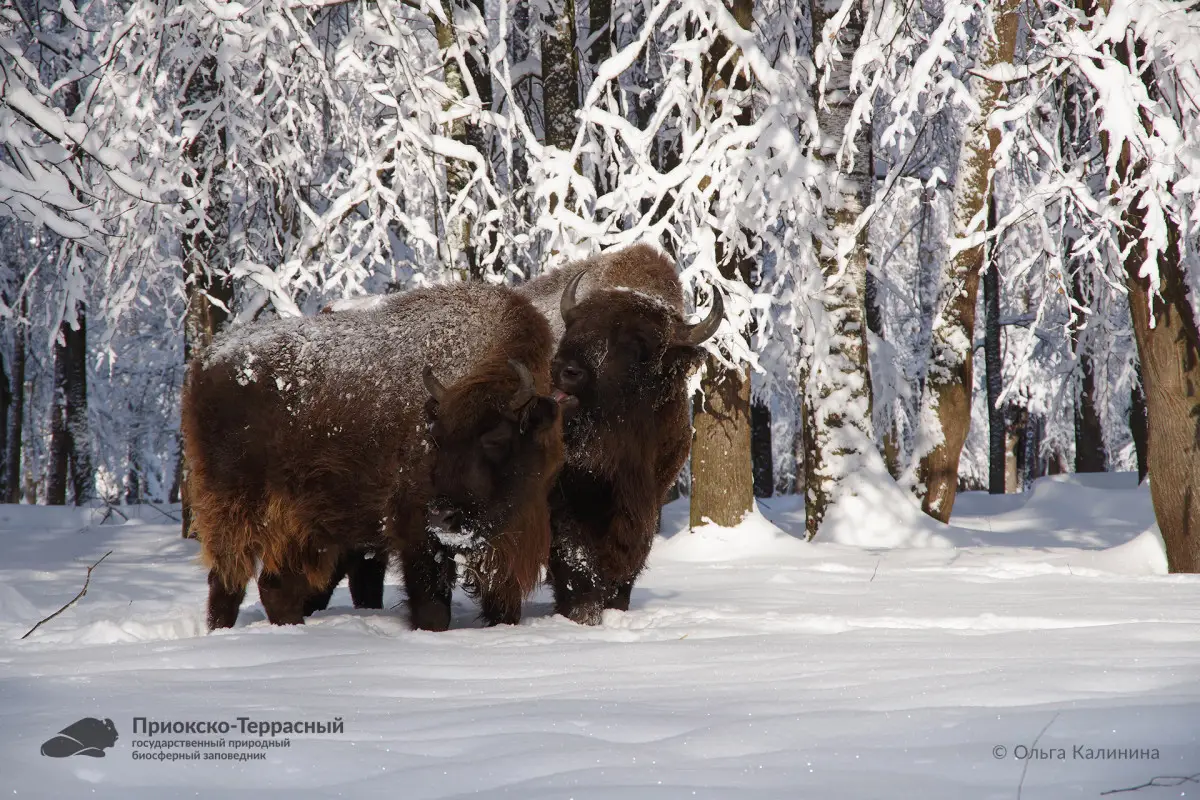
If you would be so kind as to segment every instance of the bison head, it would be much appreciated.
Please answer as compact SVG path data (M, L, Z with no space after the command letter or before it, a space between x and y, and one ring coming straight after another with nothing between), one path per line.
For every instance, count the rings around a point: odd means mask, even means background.
M474 373L447 388L427 366L423 378L431 398L426 408L435 455L432 476L432 498L427 508L427 528L442 544L455 549L470 549L522 522L522 515L545 514L547 490L562 461L561 433L558 424L558 405L551 397L537 395L532 374L524 364L511 359L497 371Z
M551 377L567 415L593 418L602 412L607 417L619 419L627 410L648 404L656 407L668 392L680 389L688 371L698 364L703 354L699 345L717 331L723 315L723 302L720 293L714 291L712 308L704 319L694 324L686 324L676 310L655 297L624 289L596 289L580 302L576 300L576 290L584 273L580 271L565 287L559 308L566 328L551 368Z

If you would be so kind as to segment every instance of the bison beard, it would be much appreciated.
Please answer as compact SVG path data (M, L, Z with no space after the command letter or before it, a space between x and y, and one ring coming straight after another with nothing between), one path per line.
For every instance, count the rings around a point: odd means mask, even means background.
M597 624L605 608L628 610L633 583L643 569L657 528L662 503L689 453L690 429L687 376L704 358L698 345L716 331L724 310L718 293L705 320L695 325L684 324L682 291L672 262L649 246L637 246L564 267L518 288L548 317L560 341L551 372L559 401L568 409L563 431L567 457L550 497L552 537L549 574L557 612L581 624Z
M548 396L551 335L545 320L513 291L497 287L456 285L415 291L373 309L247 327L220 338L190 369L184 392L182 420L194 517L209 575L209 627L231 627L257 562L263 565L258 581L263 605L272 623L297 623L321 601L335 569L355 570L354 550L396 553L404 571L413 626L438 630L447 628L457 565L450 542L478 544L468 563L485 572L472 578L489 622L519 620L521 599L535 587L550 544L547 493L563 454L556 405ZM382 583L382 566L356 566Z

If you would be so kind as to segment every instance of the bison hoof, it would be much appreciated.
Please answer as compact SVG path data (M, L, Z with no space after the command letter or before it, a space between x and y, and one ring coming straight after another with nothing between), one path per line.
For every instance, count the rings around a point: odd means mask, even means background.
M577 624L591 626L601 625L603 609L601 605L589 603L573 607L564 615Z
M451 616L450 606L436 603L415 606L411 611L411 625L415 629L439 632L447 630L449 627Z

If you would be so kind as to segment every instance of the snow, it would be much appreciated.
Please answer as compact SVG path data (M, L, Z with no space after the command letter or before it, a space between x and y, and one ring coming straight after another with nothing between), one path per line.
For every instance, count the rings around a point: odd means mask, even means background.
M626 613L608 611L601 627L580 627L552 614L548 591L538 591L519 627L480 628L470 599L456 594L453 629L441 634L409 631L401 610L355 611L344 586L305 627L269 627L252 586L237 627L211 636L203 632L204 572L194 560L197 549L157 507L130 507L128 521L103 511L0 505L0 792L12 797L367 797L664 798L1014 798L1079 798L1200 771L1200 578L1167 575L1146 488L1127 475L1047 477L1022 496L960 495L951 525L929 529L945 542L904 530L903 513L867 521L896 528L872 535L873 546L804 541L800 498L769 499L736 530L708 525L689 532L684 502L666 507L663 530ZM344 732L286 735L290 746L266 749L265 762L133 760L134 716L157 721L231 721L233 734L171 734L170 739L241 739L236 720L344 722ZM41 742L85 716L112 719L120 737L104 758L38 756ZM19 636L79 592L87 566L111 549L80 601L22 642ZM1158 758L1084 759L1074 747L1158 750ZM1196 787L1187 784L1124 795L1149 798L1192 796ZM1012 751L1035 742L1047 757L1018 761ZM389 575L385 604L399 603L398 578Z

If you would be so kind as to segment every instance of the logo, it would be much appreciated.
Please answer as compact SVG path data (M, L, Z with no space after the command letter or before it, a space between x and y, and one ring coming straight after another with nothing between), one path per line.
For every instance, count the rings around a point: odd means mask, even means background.
M119 737L111 719L100 719L88 717L80 720L68 726L42 744L41 754L48 757L61 758L77 755L83 755L96 758L105 757L105 749L114 746Z

